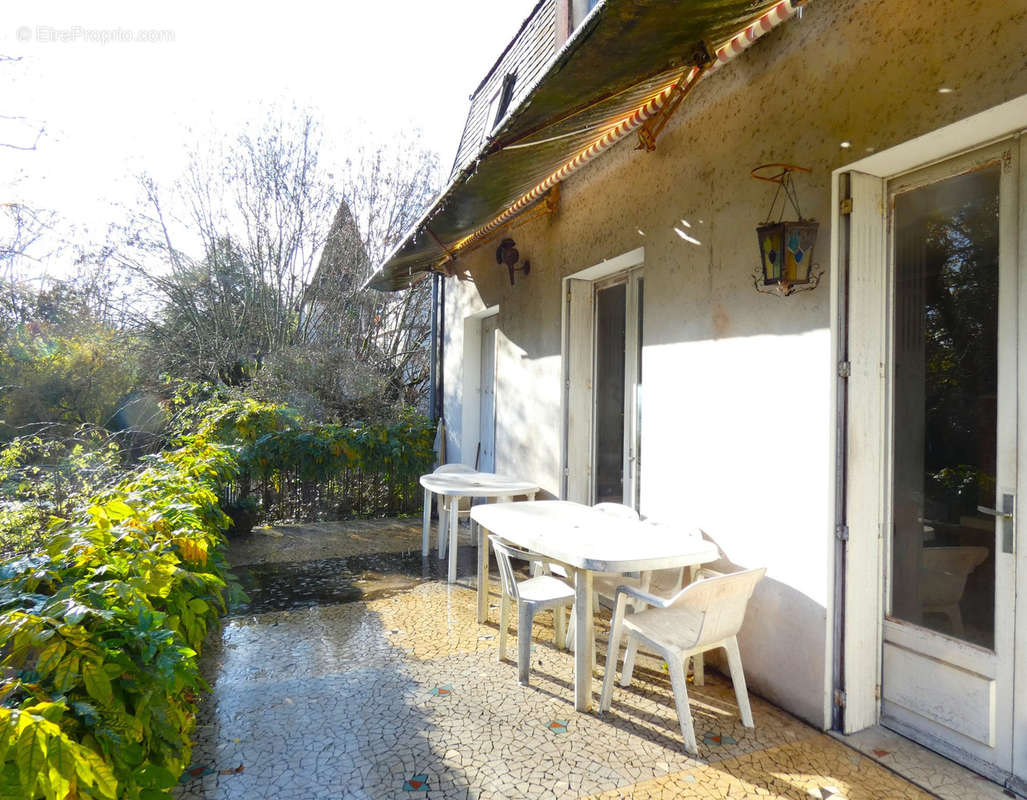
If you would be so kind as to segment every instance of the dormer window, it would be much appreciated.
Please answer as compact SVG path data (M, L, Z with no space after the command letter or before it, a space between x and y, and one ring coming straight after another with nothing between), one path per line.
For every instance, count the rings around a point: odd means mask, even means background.
M599 2L599 0L571 0L571 29L572 31L578 27L583 20Z
M514 86L516 81L516 73L508 73L503 80L502 85L493 98L490 103L488 115L486 119L490 121L487 128L490 133L494 129L507 113L512 98Z
M501 120L505 117L510 105L516 80L516 73L508 73L504 77L501 85L492 97L487 108L483 124L480 145L483 145Z
M560 48L588 15L595 6L599 5L602 0L557 0L556 10L555 41L556 49Z

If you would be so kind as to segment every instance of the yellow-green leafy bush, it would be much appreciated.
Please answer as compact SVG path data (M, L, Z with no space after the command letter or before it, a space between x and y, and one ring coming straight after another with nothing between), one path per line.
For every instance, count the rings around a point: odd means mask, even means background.
M217 503L217 487L234 476L236 468L230 449L197 435L154 458L142 472L64 520L56 520L47 546L4 566L0 572L0 656L0 798L164 798L190 760L190 738L199 690L205 688L195 661L207 631L222 611L228 574L221 550L222 530L227 520Z
M226 609L225 589L231 584L223 552L226 517L218 498L245 473L267 481L287 471L317 480L348 469L377 471L408 481L431 467L432 428L427 421L413 416L389 426L308 426L286 408L247 400L191 405L172 448L146 459L146 465L114 488L83 502L52 522L45 545L0 567L0 798L63 800L78 798L165 799L190 760L190 739L199 693L206 689L195 660L208 631Z

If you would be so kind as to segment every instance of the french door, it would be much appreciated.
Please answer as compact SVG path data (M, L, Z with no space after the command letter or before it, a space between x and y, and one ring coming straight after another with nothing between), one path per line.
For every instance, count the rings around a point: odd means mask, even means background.
M641 465L640 436L642 393L641 352L644 291L641 248L565 279L565 394L564 413L565 437L563 497L582 503L619 502L638 509ZM627 269L608 270L612 262ZM594 274L601 267L603 274Z
M1023 231L1019 143L1014 138L887 181L884 186L888 217L887 409L884 550L884 604L881 703L882 722L967 765L1000 778L1023 768L1014 766L1014 750L1027 747L1022 738L1025 709L1017 702L1016 653L1017 603L1016 505L1020 461L1019 387L1021 383L1024 267L1018 244Z

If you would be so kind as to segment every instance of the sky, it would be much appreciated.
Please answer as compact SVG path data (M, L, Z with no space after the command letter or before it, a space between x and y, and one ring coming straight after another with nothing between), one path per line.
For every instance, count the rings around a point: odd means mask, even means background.
M55 211L66 220L97 233L111 217L113 204L133 205L139 193L134 176L144 170L160 181L171 181L184 171L187 147L207 139L231 136L276 109L309 108L321 119L325 138L322 154L330 162L343 160L356 143L374 143L400 137L405 130L421 128L425 144L438 152L445 173L454 157L470 96L537 0L338 0L334 3L291 0L276 3L179 0L173 3L6 0L0 15L0 56L20 57L19 61L0 61L0 142L32 146L39 128L45 128L34 151L0 147L0 203L17 202Z

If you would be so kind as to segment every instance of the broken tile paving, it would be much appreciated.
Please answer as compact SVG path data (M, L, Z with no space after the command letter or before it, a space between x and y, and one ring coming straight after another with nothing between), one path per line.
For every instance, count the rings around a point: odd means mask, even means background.
M729 681L709 670L704 687L689 686L699 748L698 758L683 753L668 677L659 662L640 654L630 689L616 688L609 714L574 712L571 653L554 649L551 613L536 617L530 687L518 684L515 661L497 661L498 582L492 584L489 622L475 622L475 549L461 545L458 584L447 585L434 552L422 561L418 521L380 520L260 529L231 543L229 558L251 600L231 612L221 631L211 635L201 663L213 690L201 707L191 764L175 793L180 800L433 797L437 798L807 798L847 800L916 799L934 796L857 751L752 695L755 730L742 727ZM604 654L610 616L604 611L597 623L597 651ZM995 786L979 780L983 798ZM604 664L600 656L595 691Z

